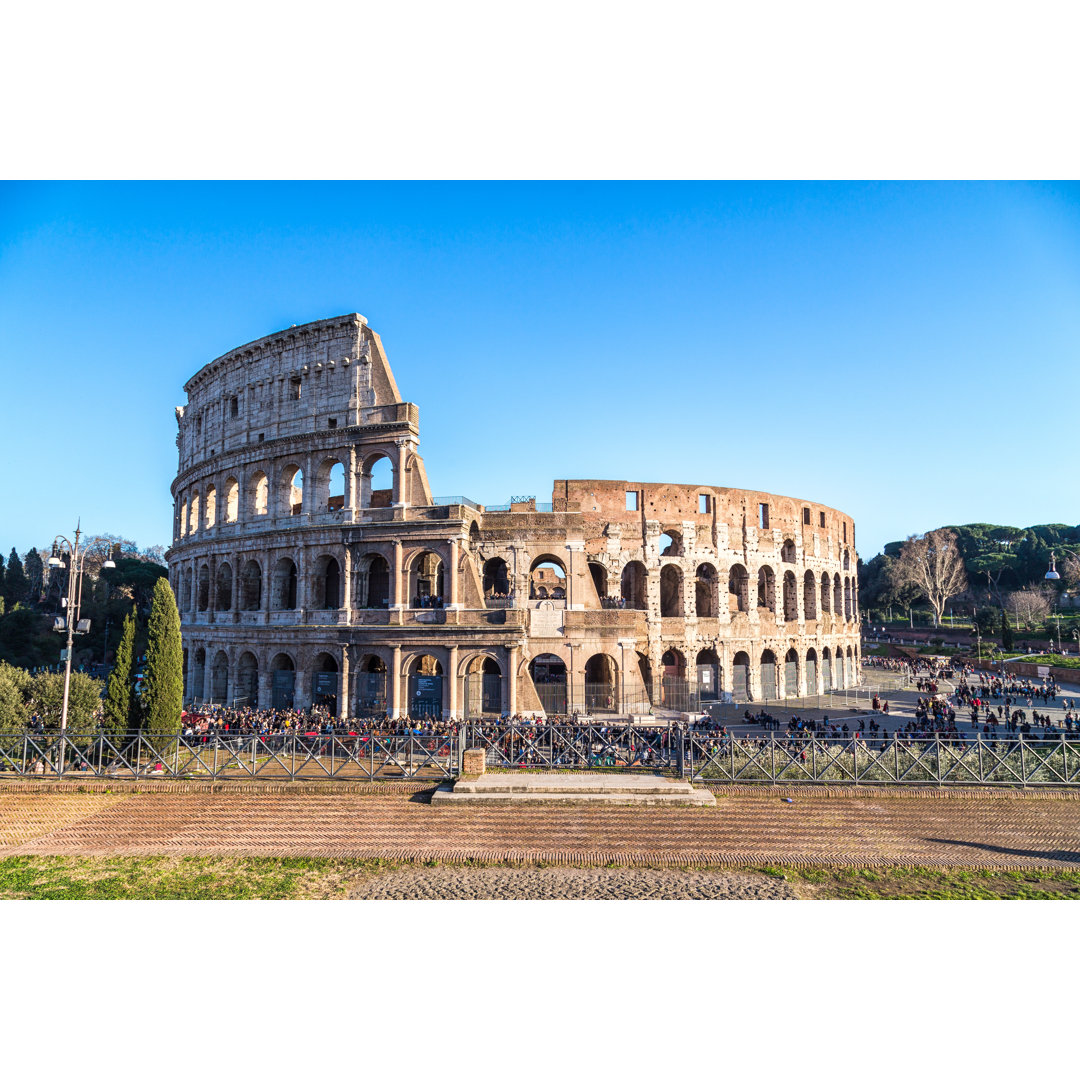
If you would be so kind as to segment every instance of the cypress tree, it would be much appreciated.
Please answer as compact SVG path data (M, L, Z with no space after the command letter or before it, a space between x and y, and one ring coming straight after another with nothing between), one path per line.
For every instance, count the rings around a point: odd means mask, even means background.
M10 608L25 600L28 589L28 584L19 555L13 546L9 557L4 580L4 594Z
M104 723L107 733L117 736L124 736L131 727L133 695L132 666L136 625L135 612L133 608L124 619L120 642L116 652L114 665L109 676L104 704Z
M167 578L159 578L154 587L148 624L148 642L142 692L142 729L149 733L175 735L180 735L183 693L183 661L179 613Z
M25 556L23 565L27 581L27 598L29 603L36 606L40 602L44 579L44 566L42 558L35 548L31 548Z
M1002 630L1002 645L1003 651L1012 651L1014 643L1014 634L1012 626L1010 625L1006 611L1002 608L1001 612Z

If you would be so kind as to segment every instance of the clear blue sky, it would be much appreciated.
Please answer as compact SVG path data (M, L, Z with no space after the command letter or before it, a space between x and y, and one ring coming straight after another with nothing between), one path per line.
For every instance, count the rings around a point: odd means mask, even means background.
M8 477L0 522L0 551L40 545L81 518L91 532L119 533L146 545L169 542L176 406L184 401L181 384L203 364L235 346L293 324L358 310L381 335L403 396L421 406L421 445L433 491L494 503L521 494L547 499L556 476L745 486L820 501L854 514L864 559L889 540L945 523L986 520L1014 524L1080 520L1080 355L1080 184L326 184L0 184L0 440Z

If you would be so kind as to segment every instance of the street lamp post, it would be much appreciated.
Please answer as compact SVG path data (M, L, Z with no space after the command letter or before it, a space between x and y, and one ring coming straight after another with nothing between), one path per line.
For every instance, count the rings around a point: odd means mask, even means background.
M80 620L82 581L85 558L92 544L109 542L99 537L88 538L85 544L80 545L81 529L77 523L74 544L61 534L54 538L52 552L47 564L52 568L60 568L64 563L57 553L65 548L68 553L68 576L63 627L54 628L66 630L65 668L57 772L62 774L64 767L66 730L67 726L73 646L74 633L89 633L89 620ZM102 569L114 569L116 563L108 556L102 565Z

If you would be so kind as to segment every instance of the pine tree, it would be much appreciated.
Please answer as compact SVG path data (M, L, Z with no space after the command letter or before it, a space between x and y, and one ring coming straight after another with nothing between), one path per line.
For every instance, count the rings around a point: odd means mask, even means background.
M116 652L113 668L109 676L104 704L104 726L108 734L123 737L132 726L133 689L132 670L136 624L135 612L133 608L124 619L120 642Z
M26 598L28 584L19 555L13 546L9 557L4 578L4 594L9 608L14 608L15 604L23 602Z
M37 605L41 598L44 579L44 566L42 558L35 548L31 548L25 556L23 565L27 581L27 599L30 604Z
M1012 651L1014 643L1014 634L1012 626L1010 625L1006 611L1002 608L1001 612L1002 632L1002 647L1004 652Z
M172 590L166 578L159 578L154 587L148 625L148 641L142 691L142 730L155 734L180 735L181 721L183 694L183 661L179 613Z
M5 578L5 562L1 553L0 555L0 599L3 599Z

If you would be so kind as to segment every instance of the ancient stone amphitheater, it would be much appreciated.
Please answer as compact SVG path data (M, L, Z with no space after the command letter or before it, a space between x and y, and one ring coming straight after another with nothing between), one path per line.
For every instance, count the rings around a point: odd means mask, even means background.
M185 386L189 403L177 409L179 457L169 571L183 620L186 700L284 708L322 703L340 715L638 714L696 710L716 700L761 701L812 694L857 681L859 645L853 520L837 511L806 500L704 484L557 479L549 504L526 498L486 507L463 497L433 498L419 445L419 408L402 400L380 340L360 315L352 314L289 328L233 350L201 368Z

